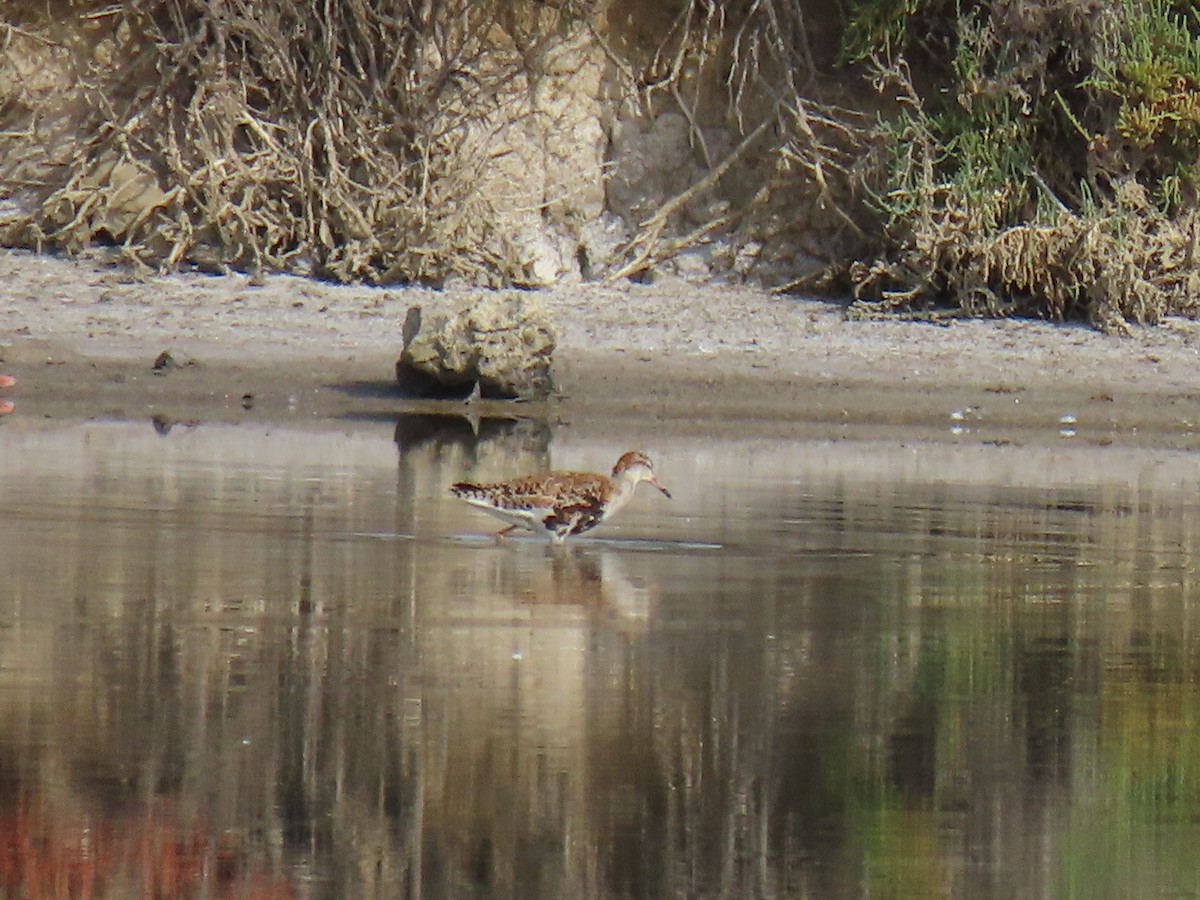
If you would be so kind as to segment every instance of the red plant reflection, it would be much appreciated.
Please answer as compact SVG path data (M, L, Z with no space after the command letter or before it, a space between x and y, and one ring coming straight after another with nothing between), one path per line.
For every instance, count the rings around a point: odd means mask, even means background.
M163 803L139 813L123 814L111 818L75 813L64 815L49 813L44 805L28 799L0 817L0 892L33 900L47 898L101 898L112 896L174 900L201 896L263 900L290 900L296 895L289 881L254 864L238 839L232 835L215 837L207 832L197 818L187 818Z

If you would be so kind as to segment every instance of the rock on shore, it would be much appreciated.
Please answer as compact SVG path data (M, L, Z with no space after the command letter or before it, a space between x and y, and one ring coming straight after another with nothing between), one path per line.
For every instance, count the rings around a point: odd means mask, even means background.
M403 328L403 350L396 366L397 379L404 388L418 394L454 392L470 393L478 384L481 397L501 399L545 399L552 389L551 363L558 336L548 309L539 296L517 291L491 293L473 293L444 311L428 311L419 306L410 307Z

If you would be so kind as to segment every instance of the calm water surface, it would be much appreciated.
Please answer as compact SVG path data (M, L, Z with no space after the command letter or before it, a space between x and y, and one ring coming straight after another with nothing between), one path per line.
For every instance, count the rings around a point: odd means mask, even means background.
M993 451L998 480L956 478L907 447L647 440L674 501L646 489L614 523L558 553L532 537L492 543L496 523L446 496L452 480L505 476L546 466L604 468L627 446L529 424L440 431L422 419L329 432L107 424L0 432L0 897L1175 897L1200 895L1200 609L1194 574L1200 551L1200 485L1161 473L1192 461L1147 457L1122 474L1026 472L1019 448Z

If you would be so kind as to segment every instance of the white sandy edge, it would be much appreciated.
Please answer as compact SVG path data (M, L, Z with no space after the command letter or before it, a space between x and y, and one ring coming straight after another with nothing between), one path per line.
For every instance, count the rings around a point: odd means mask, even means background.
M962 320L945 327L914 321L845 321L840 305L782 296L743 286L695 285L674 281L652 285L577 285L544 292L560 328L559 356L610 354L618 366L623 356L749 366L791 377L935 385L1000 383L1013 380L1101 388L1107 383L1170 390L1200 389L1200 326L1192 320L1171 319L1155 327L1135 327L1130 337L1101 334L1085 325L1016 320ZM288 276L269 276L258 281L241 274L214 276L193 273L139 277L97 261L0 250L0 309L8 310L1 340L43 339L66 343L79 352L102 358L169 346L212 359L265 359L396 354L404 313L412 304L435 305L456 293L414 288L342 286Z

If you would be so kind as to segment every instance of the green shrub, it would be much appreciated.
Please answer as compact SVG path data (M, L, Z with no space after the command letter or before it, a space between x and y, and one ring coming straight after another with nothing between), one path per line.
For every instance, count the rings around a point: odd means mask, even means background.
M879 83L895 91L900 111L881 124L882 148L870 196L883 221L884 247L876 260L850 267L856 296L884 303L867 309L947 306L970 313L1029 313L1053 317L1084 316L1105 327L1120 327L1126 319L1153 321L1166 312L1192 311L1191 295L1179 285L1195 276L1189 254L1171 255L1191 232L1200 166L1200 17L1191 3L1186 10L1162 0L1116 0L1097 9L1081 0L1027 0L1012 4L959 5L942 38L929 34L917 43L910 22L898 53L894 45L898 28L877 29L882 0L853 4L844 48L848 58L864 54L866 35L874 35ZM906 3L905 14L936 22L945 4ZM943 44L951 49L944 56L928 51Z

